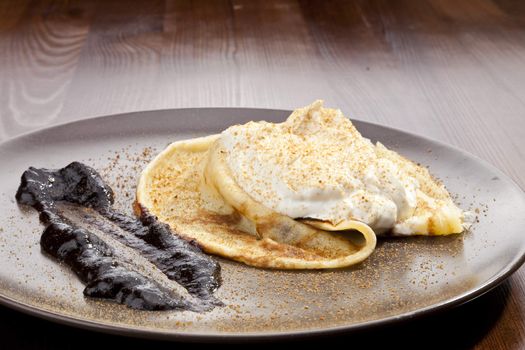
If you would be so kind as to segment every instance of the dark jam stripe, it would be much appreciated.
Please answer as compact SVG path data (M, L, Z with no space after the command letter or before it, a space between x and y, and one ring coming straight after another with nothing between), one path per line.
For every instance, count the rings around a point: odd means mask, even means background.
M31 205L40 212L40 219L47 227L41 239L41 245L44 251L69 265L82 281L87 284L84 294L89 296L110 299L136 309L154 310L173 309L192 309L191 304L183 301L179 296L174 296L154 281L122 265L109 246L94 234L70 223L57 212L56 203L60 201L72 203L93 209L119 227L123 232L117 232L101 220L96 227L136 250L163 272L166 276L182 285L192 294L201 298L204 304L220 304L211 294L220 286L220 265L202 252L197 246L173 234L167 225L161 223L154 217L146 213L138 220L116 212L110 207L113 203L113 191L102 179L95 170L79 162L74 162L64 168L55 170L29 168L23 175L16 197L20 204Z
M180 298L176 298L153 281L138 273L121 266L118 260L113 255L113 251L101 240L96 236L81 228L76 228L65 223L55 221L47 226L41 238L41 246L44 251L58 260L67 263L77 275L86 285L83 294L87 296L112 300L135 309L150 310L194 309L194 307Z
M153 216L143 211L140 221L123 214L113 211L100 211L99 213L121 229L117 230L104 222L92 217L85 217L88 221L102 231L112 235L116 239L127 246L139 251L149 261L165 274L168 278L177 282L187 289L189 293L202 298L210 298L215 290L219 287L220 275L219 265L214 261L206 256L202 258L202 252L199 247L185 240L174 236L168 225L160 222Z

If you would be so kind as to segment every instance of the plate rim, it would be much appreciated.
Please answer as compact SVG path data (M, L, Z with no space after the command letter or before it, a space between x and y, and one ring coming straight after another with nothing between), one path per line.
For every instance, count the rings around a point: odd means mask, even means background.
M311 337L334 335L373 329L378 327L399 324L455 308L482 296L500 285L524 263L524 255L512 267L499 276L488 281L483 285L473 291L468 291L448 300L409 312L380 319L362 322L352 325L344 325L325 328L278 332L257 333L253 332L237 333L232 332L220 333L186 332L170 332L153 328L117 325L98 321L88 320L58 313L29 305L6 296L0 293L0 304L14 310L49 321L64 325L92 331L96 331L108 334L148 339L190 342L242 342L301 339Z
M86 319L48 310L19 301L5 294L0 289L0 304L9 308L50 321L69 326L111 334L153 339L178 341L211 342L216 341L225 342L229 341L240 342L262 340L281 340L352 332L400 323L456 307L482 296L502 283L522 266L525 262L525 247L505 268L480 285L444 301L411 311L379 319L332 327L279 332L274 331L261 333L249 332L238 333L232 332L174 332L152 328L127 325L119 325ZM137 111L95 116L67 122L55 124L51 126L29 131L4 140L0 144L0 149L7 145L38 134L70 126L74 124L90 123L94 120L110 118L125 118L130 115L149 113L173 112L193 110L231 110L262 111L278 113L291 113L291 110L283 109L238 107L197 107L193 108L158 109ZM467 151L431 137L423 136L397 128L352 117L352 121L401 133L411 137L427 140L450 151L458 152L462 155L473 159L497 174L505 181L524 196L524 190L511 178L501 170L487 161Z

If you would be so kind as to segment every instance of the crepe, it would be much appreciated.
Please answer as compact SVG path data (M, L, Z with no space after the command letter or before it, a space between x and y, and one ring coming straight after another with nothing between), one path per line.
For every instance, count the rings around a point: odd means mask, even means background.
M340 232L329 232L321 230L271 210L256 202L247 194L239 188L228 174L228 169L220 166L220 158L214 157L220 150L212 147L220 135L213 135L205 137L182 141L174 142L163 151L145 168L140 177L137 189L135 208L138 212L146 210L170 226L177 234L194 241L203 248L205 252L218 255L256 267L286 269L320 269L346 267L361 262L373 252L376 244L376 238L372 229L363 223L357 222L346 227L353 229ZM223 196L227 196L227 202Z
M282 123L256 122L230 126L220 134L173 143L157 156L142 173L137 190L137 211L146 210L168 224L179 234L195 241L207 252L259 267L289 269L317 269L347 267L362 261L375 249L376 235L410 236L415 235L445 235L461 233L469 226L468 215L457 206L443 184L431 175L428 169L407 159L378 142L374 143L360 134L351 121L339 109L324 108L322 99L305 107L297 109Z

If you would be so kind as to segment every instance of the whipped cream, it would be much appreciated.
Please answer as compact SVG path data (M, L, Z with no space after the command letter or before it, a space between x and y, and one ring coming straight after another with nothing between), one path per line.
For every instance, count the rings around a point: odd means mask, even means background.
M393 153L380 144L375 145L359 133L349 119L345 118L340 110L322 108L322 101L317 101L311 105L295 111L284 123L252 122L242 125L235 125L223 131L219 139L224 151L227 164L236 183L255 200L279 213L295 218L309 218L327 221L336 224L347 219L357 220L368 224L377 233L392 229L400 234L409 234L416 231L428 217L426 212L420 217L414 215L418 201L421 184L414 172L426 170ZM433 189L443 200L448 200L448 192L437 185ZM443 206L427 195L427 208ZM452 209L459 210L452 202Z

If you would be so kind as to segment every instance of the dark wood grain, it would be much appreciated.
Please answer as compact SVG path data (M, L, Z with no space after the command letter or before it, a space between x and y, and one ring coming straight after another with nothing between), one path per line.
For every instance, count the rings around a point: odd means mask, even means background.
M518 0L337 1L289 0L252 1L248 0L184 1L63 1L0 1L0 140L49 125L101 115L151 109L209 106L292 108L306 104L317 98L324 98L329 106L338 106L351 117L377 122L438 139L471 152L500 168L524 188L525 182L525 2ZM504 284L485 296L457 309L419 321L376 330L344 340L355 343L388 339L393 345L415 345L429 343L438 346L455 345L483 349L525 348L525 271L523 267ZM9 344L35 348L70 348L59 339L66 331L69 344L77 338L89 337L91 344L116 338L67 328L31 318L5 309L0 309L0 334ZM26 338L28 326L46 340ZM128 346L147 343L119 339Z

